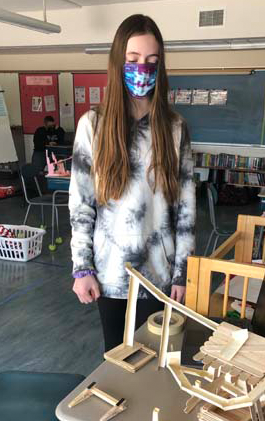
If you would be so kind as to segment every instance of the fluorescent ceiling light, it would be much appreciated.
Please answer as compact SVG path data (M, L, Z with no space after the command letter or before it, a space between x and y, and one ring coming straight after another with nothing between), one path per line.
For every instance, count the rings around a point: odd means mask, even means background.
M44 20L44 21L29 17L8 11L4 9L0 8L0 22L6 23L20 27L37 31L45 33L61 33L61 27L58 25L52 24ZM44 16L46 16L46 9L44 9Z
M191 51L207 51L230 50L240 50L261 49L265 49L265 40L264 36L259 38L245 38L223 39L212 39L185 41L187 40L179 41L165 41L164 43L166 52ZM105 54L109 53L111 47L111 43L103 43L101 44L91 44L86 47L85 52L88 54Z

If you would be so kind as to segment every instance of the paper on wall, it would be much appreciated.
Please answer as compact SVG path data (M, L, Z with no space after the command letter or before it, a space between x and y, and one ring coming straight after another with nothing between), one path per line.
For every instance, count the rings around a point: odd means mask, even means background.
M42 112L42 97L34 97L36 96L32 97L32 112Z
M54 112L56 110L55 99L54 95L46 95L45 97L44 95L44 100L45 108L46 112Z
M81 86L83 87L75 87L75 102L78 103L85 103L86 96L85 93L85 87Z
M73 117L73 106L69 104L65 104L60 107L60 114L62 118Z
M187 105L191 104L192 92L192 90L190 89L179 89L176 91L175 100L175 104L187 104Z
M26 84L29 85L36 85L49 86L53 85L53 81L52 76L26 76Z
M192 105L208 105L209 103L209 90L201 89L195 89L193 90L192 99Z
M89 100L90 104L100 104L100 87L89 87Z
M227 103L227 99L228 93L226 89L224 90L216 90L216 89L210 91L210 97L209 104L212 105L226 105Z

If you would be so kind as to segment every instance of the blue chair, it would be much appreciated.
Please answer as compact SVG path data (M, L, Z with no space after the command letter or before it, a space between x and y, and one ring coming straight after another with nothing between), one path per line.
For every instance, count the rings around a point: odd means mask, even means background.
M0 421L59 421L55 414L55 410L60 401L64 398L86 378L84 376L76 374L58 374L15 371L0 372Z

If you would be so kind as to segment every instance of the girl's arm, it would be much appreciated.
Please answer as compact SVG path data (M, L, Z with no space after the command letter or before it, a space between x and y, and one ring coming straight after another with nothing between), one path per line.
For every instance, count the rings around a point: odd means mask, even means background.
M185 287L186 283L187 269L187 257L194 253L195 245L195 228L196 206L196 200L195 183L193 179L193 163L191 149L190 139L187 127L185 120L182 124L182 131L179 158L179 201L176 207L176 225L176 246L175 265L172 285ZM173 286L172 291L173 293L174 288Z
M93 237L96 214L96 204L94 188L94 181L91 173L92 157L92 142L93 132L90 112L81 117L78 124L74 145L69 195L69 201L70 219L72 230L71 248L73 264L73 273L74 277L80 277L83 271L94 271L93 252Z

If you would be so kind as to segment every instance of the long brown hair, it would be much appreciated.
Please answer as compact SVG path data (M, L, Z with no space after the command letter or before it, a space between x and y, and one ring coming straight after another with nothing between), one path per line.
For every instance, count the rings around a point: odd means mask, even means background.
M159 45L159 54L156 84L151 100L151 105L149 117L152 137L152 153L151 162L147 175L149 181L152 170L155 178L152 187L154 193L159 185L168 203L172 203L177 198L178 190L178 158L174 144L172 132L172 124L177 115L170 110L168 102L168 80L166 75L164 46L162 36L155 22L150 17L139 14L131 16L124 20L117 30L110 53L108 71L108 83L104 102L101 107L102 123L99 130L93 170L97 177L97 186L96 191L98 203L104 205L111 199L118 200L122 195L127 187L130 176L130 166L128 146L129 140L130 99L123 80L123 69L128 39L134 35L153 34Z

